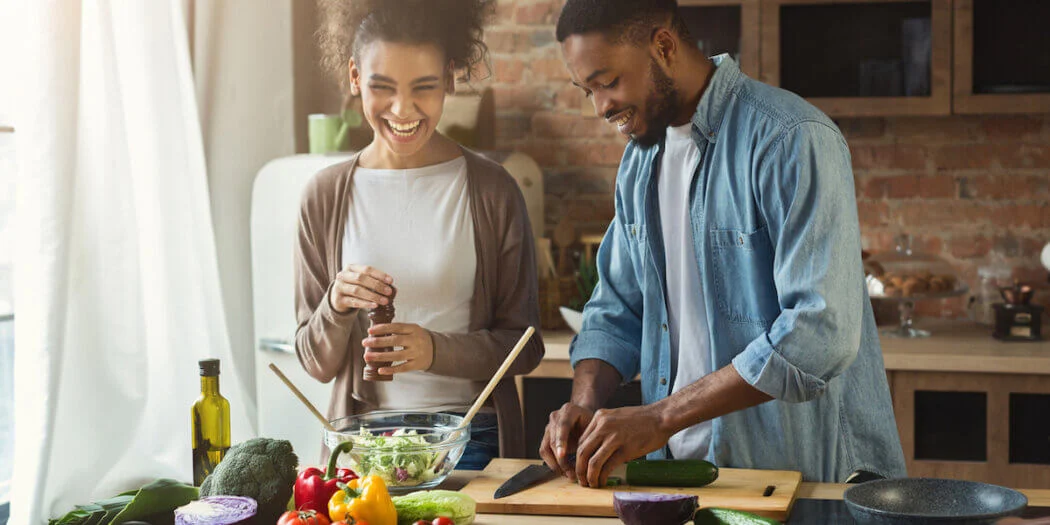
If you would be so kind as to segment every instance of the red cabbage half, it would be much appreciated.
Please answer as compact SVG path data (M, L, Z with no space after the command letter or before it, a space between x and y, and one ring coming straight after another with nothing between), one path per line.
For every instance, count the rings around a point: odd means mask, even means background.
M255 516L258 506L256 500L248 497L230 496L212 496L202 498L175 509L175 525L231 525L239 523Z
M681 525L692 519L698 507L698 497L694 495L667 494L640 492L614 492L614 508L621 521L628 525Z

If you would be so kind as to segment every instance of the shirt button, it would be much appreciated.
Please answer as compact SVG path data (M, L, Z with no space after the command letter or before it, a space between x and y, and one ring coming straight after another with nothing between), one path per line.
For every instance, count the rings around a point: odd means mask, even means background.
M744 245L744 239L741 235L741 237L739 237L738 241L740 245Z
M665 333L666 332L668 331L668 327L666 323L662 324L662 329Z
M660 380L660 384L662 385L666 385L667 383L667 379L665 378L661 378Z

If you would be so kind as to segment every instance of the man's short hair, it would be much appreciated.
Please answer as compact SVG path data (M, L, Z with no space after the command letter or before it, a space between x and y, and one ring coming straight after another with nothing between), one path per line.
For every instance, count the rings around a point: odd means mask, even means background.
M678 34L680 38L686 41L690 40L688 27L679 12L676 0L568 0L562 10L557 24L556 35L558 42L564 42L569 36L595 32L599 32L615 43L623 43L628 42L640 45L647 43L655 28L667 27Z

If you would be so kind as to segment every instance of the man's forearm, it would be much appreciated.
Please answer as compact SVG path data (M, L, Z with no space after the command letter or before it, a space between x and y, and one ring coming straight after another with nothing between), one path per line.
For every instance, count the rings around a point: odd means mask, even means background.
M577 363L575 367L571 400L573 404L595 411L603 407L616 390L622 381L620 374L613 366L599 359L586 359Z
M773 399L768 395L754 388L741 377L732 364L705 376L692 384L653 405L659 412L666 430L675 433L691 426L740 410L752 407Z

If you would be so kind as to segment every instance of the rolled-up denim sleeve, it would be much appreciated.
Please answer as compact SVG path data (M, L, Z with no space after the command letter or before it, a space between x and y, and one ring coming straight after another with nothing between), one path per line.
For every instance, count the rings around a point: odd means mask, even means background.
M590 299L584 308L582 329L572 342L570 349L570 359L574 369L578 362L588 359L599 359L612 365L620 374L623 382L631 381L639 372L642 329L642 296L637 276L631 258L631 248L628 241L628 233L622 221L622 204L617 192L616 213L597 252L596 261L599 279Z
M805 122L786 132L767 163L755 176L757 200L774 246L773 274L781 311L768 330L754 340L733 359L733 365L746 382L774 398L789 402L802 402L814 399L825 392L829 380L849 367L859 352L864 296L859 227L851 162L848 148L838 129L821 122Z

